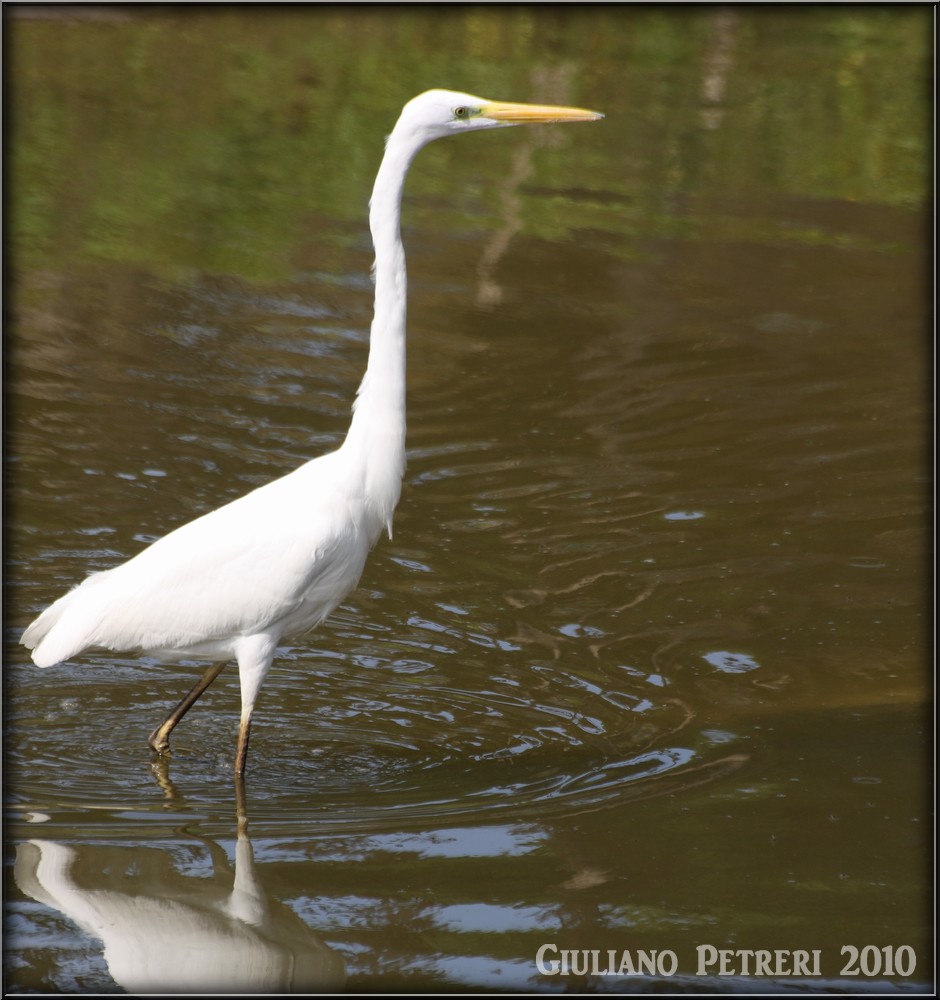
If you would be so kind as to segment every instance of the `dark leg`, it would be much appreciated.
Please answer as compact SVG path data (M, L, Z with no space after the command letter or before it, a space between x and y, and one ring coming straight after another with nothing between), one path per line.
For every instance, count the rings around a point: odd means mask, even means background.
M244 776L240 773L236 773L234 781L236 797L237 836L240 838L247 833L248 818Z
M248 749L250 730L250 715L247 718L243 717L240 722L235 763L235 773L238 778L242 777L244 773Z
M162 755L169 751L169 735L178 723L225 667L227 661L223 661L210 665L197 683L173 710L163 723L155 729L148 739L149 744L153 750Z

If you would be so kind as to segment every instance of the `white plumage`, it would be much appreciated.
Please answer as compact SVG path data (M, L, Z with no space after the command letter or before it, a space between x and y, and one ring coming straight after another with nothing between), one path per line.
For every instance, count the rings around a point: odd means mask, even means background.
M276 630L280 635L310 628L319 623L356 584L368 551L380 533L381 521L366 509L361 483L350 482L351 464L340 449L174 530L120 566L94 574L47 609L25 632L22 641L33 649L34 662L43 668L64 661L92 646L118 650L143 649L162 656L189 656L231 659L238 656L238 644L245 638Z
M91 576L53 604L26 629L21 639L40 668L73 658L90 647L145 651L165 658L192 657L214 661L199 682L149 738L153 749L167 753L169 733L231 658L239 665L242 707L235 771L244 772L252 711L280 638L307 631L322 622L357 584L369 551L385 527L389 532L400 493L405 453L405 353L406 269L399 227L401 195L406 173L416 152L430 140L455 133L526 123L594 120L603 116L577 108L497 103L453 91L433 90L408 102L389 138L370 201L370 224L375 250L375 305L367 370L359 388L350 429L341 447L254 491L171 532L122 565Z

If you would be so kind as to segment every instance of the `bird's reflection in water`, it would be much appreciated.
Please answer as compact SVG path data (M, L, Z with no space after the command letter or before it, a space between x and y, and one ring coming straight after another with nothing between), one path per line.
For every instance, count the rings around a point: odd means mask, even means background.
M169 849L150 846L131 848L84 844L74 847L38 838L18 845L14 871L17 884L30 897L62 913L103 944L105 961L115 982L130 993L266 993L335 991L343 985L344 969L340 955L322 943L290 907L268 897L258 877L244 812L240 807L234 871L223 848L206 837L194 837L208 849L212 864L212 877L180 873Z

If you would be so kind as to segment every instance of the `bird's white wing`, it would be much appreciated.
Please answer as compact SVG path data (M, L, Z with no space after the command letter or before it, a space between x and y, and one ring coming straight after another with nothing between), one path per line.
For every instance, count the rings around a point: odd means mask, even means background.
M93 645L113 649L192 650L264 631L282 633L313 627L355 586L377 531L363 528L364 505L355 492L328 475L328 456L178 528L117 568L92 575L45 611L22 636L38 666L48 666L66 659ZM232 655L228 646L211 652Z

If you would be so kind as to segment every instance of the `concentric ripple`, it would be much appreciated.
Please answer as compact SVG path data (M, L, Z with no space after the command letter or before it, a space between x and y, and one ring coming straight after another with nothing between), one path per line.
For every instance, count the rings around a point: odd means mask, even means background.
M477 690L441 685L436 671L416 672L412 661L400 677L384 663L363 672L361 665L338 663L310 674L308 658L291 654L256 719L247 789L252 821L351 830L393 826L403 828L454 820L485 822L507 815L517 822L596 809L629 799L670 792L716 778L741 764L745 756L690 731L686 706L666 700L658 702L591 684L556 667L508 669ZM234 674L196 708L174 734L172 756L166 764L154 763L144 738L164 709L156 678L184 684L166 665L126 663L62 669L64 682L54 700L39 689L36 672L24 673L23 692L17 702L18 728L36 732L36 739L9 754L8 777L20 813L64 816L103 809L112 818L214 808L231 800L231 769L238 693ZM16 797L18 773L29 769L29 795ZM31 708L45 713L42 726L31 726Z

